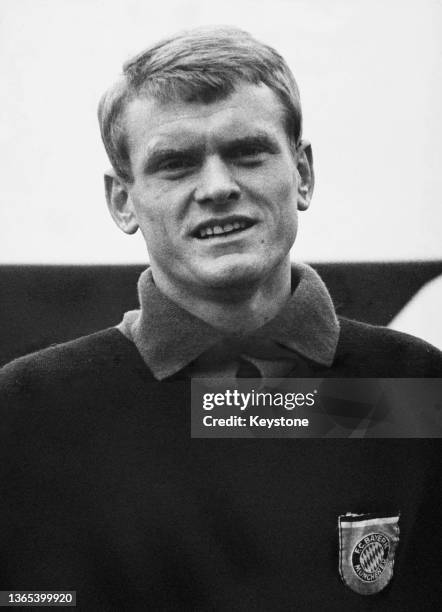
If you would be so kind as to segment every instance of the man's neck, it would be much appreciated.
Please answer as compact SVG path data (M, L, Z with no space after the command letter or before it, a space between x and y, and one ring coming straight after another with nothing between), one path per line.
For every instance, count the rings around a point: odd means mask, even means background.
M262 282L258 284L239 288L225 287L208 290L202 295L186 291L179 290L164 277L153 270L153 278L159 290L178 305L215 328L229 334L244 334L257 329L275 317L288 300L291 292L291 274L290 261L288 258Z

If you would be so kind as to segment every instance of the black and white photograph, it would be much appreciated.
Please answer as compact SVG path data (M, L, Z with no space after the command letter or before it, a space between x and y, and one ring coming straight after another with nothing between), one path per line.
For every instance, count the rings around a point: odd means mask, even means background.
M442 2L438 0L280 0L205 2L201 0L0 0L1 125L0 240L0 607L76 607L82 610L290 611L295 610L435 610L441 605L440 439L442 435L442 114Z

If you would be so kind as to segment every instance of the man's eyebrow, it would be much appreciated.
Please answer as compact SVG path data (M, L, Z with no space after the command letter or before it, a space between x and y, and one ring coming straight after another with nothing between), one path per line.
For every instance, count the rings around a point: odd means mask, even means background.
M146 169L154 168L163 161L177 157L182 157L197 158L202 154L203 147L199 146L188 146L184 147L170 147L154 149L145 153L145 164Z
M277 153L281 150L277 140L266 134L260 133L261 134L249 135L236 138L223 143L220 148L223 153L229 153L238 149L245 148L251 148L249 149L257 148L270 153Z
M277 153L281 150L277 140L264 133L257 133L259 134L248 135L227 140L223 142L219 145L219 149L222 154L227 155L234 153L242 148L257 148L270 153ZM146 152L144 165L147 170L154 170L157 166L163 162L176 157L199 160L204 153L204 145L195 145L192 146L156 148Z

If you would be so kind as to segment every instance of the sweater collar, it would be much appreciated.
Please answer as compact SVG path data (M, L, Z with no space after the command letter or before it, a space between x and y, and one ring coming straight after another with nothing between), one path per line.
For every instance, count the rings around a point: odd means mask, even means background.
M226 334L216 329L179 306L159 291L153 280L151 269L149 268L140 275L138 286L140 309L126 313L119 327L123 334L133 341L147 365L157 379L161 380L175 374L216 344L229 338ZM339 336L339 325L330 296L324 284L316 272L310 267L304 264L294 264L292 268L292 280L293 294L276 317L254 332L241 338L246 346L258 343L272 344L301 356L323 366L330 366L333 361Z

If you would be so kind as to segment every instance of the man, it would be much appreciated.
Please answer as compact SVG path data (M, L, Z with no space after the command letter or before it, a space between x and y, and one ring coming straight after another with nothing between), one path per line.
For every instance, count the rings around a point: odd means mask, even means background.
M107 203L117 225L129 235L141 228L151 264L139 281L140 309L126 314L120 326L32 355L7 366L2 373L3 443L2 554L3 589L76 589L81 609L218 610L371 609L402 610L415 600L421 609L434 609L439 584L437 567L427 545L435 535L435 445L433 441L347 440L209 440L189 439L189 380L193 377L434 377L440 375L442 359L438 350L414 338L337 317L324 284L308 266L290 266L289 252L297 234L297 212L308 209L314 184L311 147L302 137L302 118L298 89L290 71L278 53L235 28L213 28L182 33L145 51L125 65L121 79L105 94L98 108L102 137L114 170L105 177Z

